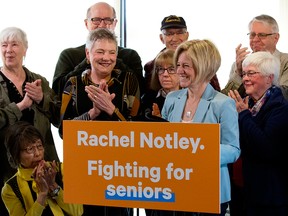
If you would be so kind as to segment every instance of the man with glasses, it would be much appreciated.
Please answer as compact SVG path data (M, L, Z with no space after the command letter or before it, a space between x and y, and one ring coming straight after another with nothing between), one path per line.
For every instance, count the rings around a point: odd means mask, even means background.
M275 56L280 59L281 65L279 76L279 83L281 86L284 96L288 98L288 53L283 53L277 50L276 46L280 37L278 24L274 18L268 15L263 14L253 18L248 25L249 31L248 35L252 52L264 51L268 51ZM245 91L243 86L241 77L242 71L242 63L244 59L250 52L247 47L243 47L240 43L236 48L236 61L232 65L228 82L222 92L227 95L230 90L237 90L243 98L245 95Z
M179 44L183 42L188 40L189 36L189 31L188 33L186 23L183 17L179 17L175 15L171 15L164 18L161 23L161 29L160 27L161 32L159 36L160 37L160 41L165 45L165 48L160 51L161 52L166 49L176 50ZM155 63L155 59L153 59L145 64L144 67L145 75L144 73L145 83L145 92L150 89L150 87L152 72ZM221 91L217 76L215 75L211 80L210 83L216 90Z
M74 76L80 74L88 68L90 68L90 64L86 58L85 48L85 44L75 48L68 48L62 51L57 62L55 70L53 79L52 88L61 99L64 86L69 77ZM107 3L103 2L98 2L90 7L87 11L86 19L84 20L87 30L90 31L99 28L106 28L111 29L113 32L117 23L117 22L115 9ZM139 55L135 50L131 49L125 48L118 46L118 52L116 68L120 69L126 66L130 72L131 71L135 73L139 81L140 87L140 91L144 91L141 87L141 83L143 86L144 80L143 73L143 69L141 59Z

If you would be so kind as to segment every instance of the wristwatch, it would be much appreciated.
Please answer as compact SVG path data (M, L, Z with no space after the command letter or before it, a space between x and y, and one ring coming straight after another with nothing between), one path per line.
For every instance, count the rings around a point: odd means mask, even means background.
M59 194L61 187L58 185L53 191L49 193L49 194L52 199L56 199Z

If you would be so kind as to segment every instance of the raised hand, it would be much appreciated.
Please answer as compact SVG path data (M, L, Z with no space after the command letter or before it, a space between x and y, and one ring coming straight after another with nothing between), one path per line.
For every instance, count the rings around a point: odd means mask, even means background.
M42 206L46 206L45 205L49 190L49 187L45 178L44 160L43 162L42 160L35 168L32 174L32 178L33 177L37 187L38 191L37 202L39 202Z
M55 161L54 160L51 164L50 162L45 162L44 165L44 175L47 183L50 189L52 187L56 184L55 182L55 178L58 170L59 170L58 166L57 166Z
M103 111L110 115L112 115L115 109L115 107L112 101L115 97L115 95L114 93L110 94L108 89L108 85L107 85L105 80L101 80L99 86L100 87L92 86L94 85L87 86L86 85L85 90L88 94L89 99L93 102L93 107L94 107L101 111L99 112Z
M235 100L236 104L236 108L238 113L244 110L248 109L249 106L248 105L249 96L246 96L244 99L242 98L237 90L231 90L228 92L228 96Z
M152 108L152 115L156 116L161 117L161 113L157 103L153 103Z
M22 111L23 110L28 108L31 107L32 103L33 105L33 100L26 94L25 93L23 100L21 102L17 103L18 108Z
M97 102L97 98L95 94L96 90L94 90L98 87L92 85L84 87L86 92L87 92L88 98L92 101L93 105L93 108L88 111L90 112L88 112L91 119L95 119L101 112L102 111L98 108L97 108L96 104Z
M240 77L241 76L242 70L242 63L245 58L249 53L250 55L250 51L246 51L248 50L248 47L242 47L241 48L242 44L239 44L236 48L236 61L237 73Z

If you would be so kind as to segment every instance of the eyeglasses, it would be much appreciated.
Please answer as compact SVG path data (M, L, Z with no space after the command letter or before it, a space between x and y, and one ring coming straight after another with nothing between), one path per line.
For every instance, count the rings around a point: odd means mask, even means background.
M25 151L29 154L34 154L36 150L36 147L38 151L43 151L44 150L44 146L42 144L38 144L36 145L27 147L21 150L24 151Z
M184 34L188 31L184 30L180 30L182 31L173 32L167 31L162 31L163 34L168 37L171 37L175 35L179 36Z
M261 72L252 71L248 71L246 72L242 72L241 77L241 78L245 78L244 77L246 74L248 78L249 76L249 78L252 77L254 77L255 73L256 74Z
M115 18L108 18L110 17L104 18L95 17L93 18L88 19L95 25L100 25L102 21L103 21L105 25L111 25L113 23L114 19Z
M176 72L175 68L173 67L164 68L160 67L157 67L156 69L156 73L159 75L161 75L165 73L166 70L168 73L169 74L175 74Z
M267 38L267 37L275 34L277 33L267 33L269 34L263 33L257 33L257 34L254 32L249 32L251 33L247 33L247 36L248 34L250 39L254 39L256 36L260 39L262 40L263 39Z

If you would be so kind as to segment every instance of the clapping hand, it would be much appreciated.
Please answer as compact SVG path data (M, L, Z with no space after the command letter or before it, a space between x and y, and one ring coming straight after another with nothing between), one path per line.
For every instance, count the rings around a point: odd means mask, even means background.
M34 178L35 183L36 181L37 190L38 188L37 202L41 204L43 206L45 206L46 201L49 191L49 187L45 178L44 169L44 163L42 160L35 168L33 172L31 177Z
M236 48L236 61L237 73L240 77L241 76L242 70L242 63L245 58L249 53L250 55L250 51L246 51L248 50L248 47L242 47L241 48L242 44L239 44Z
M57 166L55 161L51 162L53 163L47 162L45 162L44 165L44 173L46 181L50 189L55 185L55 178L58 170L58 166Z
M29 108L30 108L33 103L33 100L26 94L25 93L23 100L21 102L17 103L18 108L22 111L23 110Z
M34 101L38 104L42 101L43 97L43 93L41 83L42 83L41 79L38 79L33 82L31 83L26 83L25 88L26 94Z
M249 96L246 96L244 99L242 98L237 90L231 90L228 92L228 96L232 98L236 103L236 108L238 113L244 110L248 109L248 104Z
M43 161L42 159L39 163L34 169L31 177L34 178L35 181L38 189L38 193L37 200L41 205L45 206L45 204L48 194L55 190L55 188L59 187L55 181L56 173L57 173L59 168L54 160L52 163Z
M110 115L112 115L115 108L114 103L113 105L112 101L115 97L115 95L114 93L110 94L108 89L108 85L107 85L105 80L101 80L99 86L100 87L92 86L94 85L87 86L86 85L85 90L88 94L88 96L93 103L93 107L94 109L97 108L100 112L103 111L109 114Z

